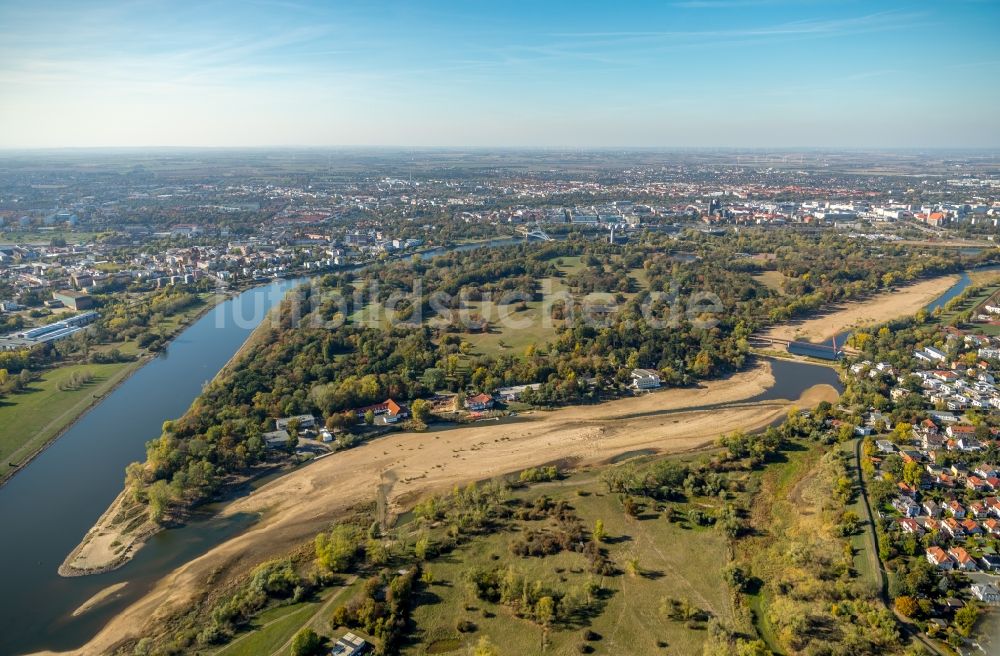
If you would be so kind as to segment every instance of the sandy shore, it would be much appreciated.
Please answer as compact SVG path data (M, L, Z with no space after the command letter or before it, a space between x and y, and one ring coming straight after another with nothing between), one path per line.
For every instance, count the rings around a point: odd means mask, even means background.
M61 576L70 577L97 574L111 571L127 563L138 549L142 547L146 539L159 530L158 526L145 520L145 507L132 502L128 505L128 490L123 490L87 533L78 545L66 558L57 570Z
M851 329L875 325L914 314L940 296L959 280L958 274L927 279L889 292L881 293L862 301L844 303L820 315L815 315L797 322L790 322L775 326L763 333L763 337L786 340L822 342Z
M87 612L101 603L116 596L118 592L127 586L128 581L114 584L102 590L89 599L73 612L71 616L76 617Z
M557 460L570 460L579 465L602 463L621 453L638 449L679 452L710 444L718 435L738 429L756 430L782 417L792 405L808 408L822 400L836 401L837 391L826 384L807 389L800 399L752 403L748 401L768 389L774 381L769 364L765 363L725 380L710 382L697 389L669 390L592 406L576 406L534 415L513 423L485 422L468 427L391 435L323 459L270 483L249 496L233 501L222 514L261 513L264 518L248 531L221 544L164 577L148 594L117 616L83 648L69 653L102 654L125 637L142 635L146 623L154 623L191 602L211 572L224 570L237 561L250 563L279 554L313 537L341 512L358 503L373 500L381 483L391 511L399 512L427 493Z

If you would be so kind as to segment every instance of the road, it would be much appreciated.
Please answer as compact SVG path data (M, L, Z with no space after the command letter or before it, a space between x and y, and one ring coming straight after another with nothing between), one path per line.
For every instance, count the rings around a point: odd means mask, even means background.
M867 526L866 532L870 545L869 551L877 561L877 569L880 579L880 590L879 595L882 601L894 614L902 629L903 635L908 637L918 642L933 653L942 656L948 656L948 652L943 651L912 624L910 620L895 610L888 589L888 576L878 548L878 538L875 522L861 468L862 448L862 439L855 439L855 466L865 517L862 518Z

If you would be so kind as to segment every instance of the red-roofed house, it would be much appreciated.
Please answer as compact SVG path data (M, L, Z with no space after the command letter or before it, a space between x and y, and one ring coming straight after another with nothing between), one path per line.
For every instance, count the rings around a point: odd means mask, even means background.
M926 559L933 565L940 569L950 570L954 567L954 562L949 554L939 547L937 546L933 546L926 549Z
M967 519L960 522L966 535L978 535L982 533L982 530L976 521L972 519Z
M964 528L960 522L954 518L950 517L943 520L942 525L942 530L955 539L960 539L965 537Z
M977 476L972 475L968 477L966 481L966 488L971 490L980 491L986 489L987 485L985 480Z
M483 393L466 399L465 404L466 409L474 411L482 411L492 407L494 401L492 396L484 393Z
M980 518L985 516L989 513L989 509L984 501L975 501L969 505L969 512L973 517Z
M356 409L355 412L359 418L364 417L369 410L376 416L383 416L386 423L392 423L409 415L407 408L399 404L390 398L381 403Z
M977 568L974 560L963 547L956 547L949 548L948 555L954 559L956 568L967 571L975 571Z
M957 439L963 437L969 438L970 437L974 437L975 433L975 427L971 425L959 424L952 424L947 427L945 432L946 432L948 436Z

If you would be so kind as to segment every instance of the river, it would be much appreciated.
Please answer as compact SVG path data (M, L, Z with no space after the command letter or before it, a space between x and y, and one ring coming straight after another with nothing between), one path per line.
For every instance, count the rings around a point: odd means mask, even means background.
M127 567L105 575L70 578L60 577L55 570L121 490L125 465L145 458L144 443L159 435L163 421L183 415L206 382L212 379L242 344L271 307L299 280L281 280L246 291L216 306L174 339L165 352L138 370L0 489L0 579L4 588L0 600L0 654L11 654L40 649L68 649L86 642L115 612L140 596L159 577L244 525L250 518L223 525L213 522L209 531L195 522L182 529L157 534ZM120 597L74 619L70 613L99 591L120 581L129 581Z
M816 348L804 342L796 342L788 346L788 351L793 354L829 360L836 359L831 349L835 346L841 349L854 330L849 330L839 334L832 338L817 344L820 348ZM937 308L942 307L965 291L973 283L968 271L962 271L957 281L943 293L924 307L928 313L934 312ZM991 265L979 268L978 271L991 271L1000 270L1000 266Z

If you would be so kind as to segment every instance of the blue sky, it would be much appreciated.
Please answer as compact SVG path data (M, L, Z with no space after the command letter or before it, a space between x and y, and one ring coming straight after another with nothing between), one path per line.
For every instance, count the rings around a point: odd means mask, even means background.
M908 2L791 0L683 0L660 2L376 2L311 2L303 0L164 2L149 0L34 2L0 0L0 147L348 145L600 147L1000 147L1000 2L993 0L912 0Z

